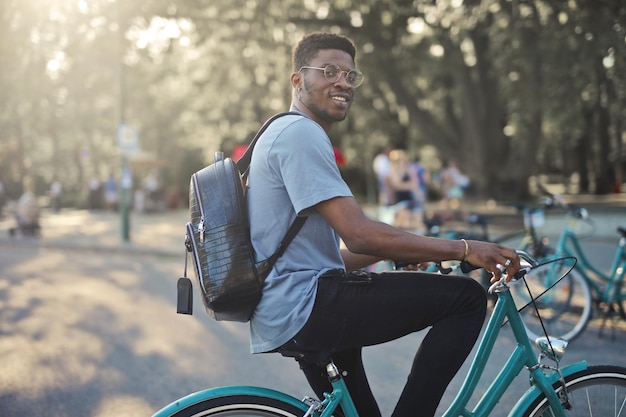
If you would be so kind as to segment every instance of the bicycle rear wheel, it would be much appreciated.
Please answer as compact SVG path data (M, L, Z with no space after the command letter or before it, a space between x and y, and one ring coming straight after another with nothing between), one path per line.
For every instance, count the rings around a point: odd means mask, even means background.
M190 405L184 407L170 415L170 417L263 417L301 417L306 412L307 408L303 403L301 408L300 408L277 399L257 395L243 394L233 394L209 399Z
M528 334L529 339L533 341L540 336L544 336L541 320L549 336L561 338L568 341L575 339L582 333L590 319L592 308L592 299L590 289L585 279L577 270L573 269L558 283L535 301L537 309L531 304L520 313ZM526 275L525 279L531 294L535 297L539 296L570 268L569 264L558 262L546 267L542 267L532 271ZM530 296L524 283L519 283L510 287L516 304L520 307L530 302Z
M571 375L565 378L565 383L572 408L565 413L570 417L589 417L593 416L612 417L622 416L626 411L626 368L607 365L609 366L593 366L583 371ZM553 417L552 410L547 401L545 395L541 395L524 413L523 417ZM562 389L559 382L554 385L558 393Z

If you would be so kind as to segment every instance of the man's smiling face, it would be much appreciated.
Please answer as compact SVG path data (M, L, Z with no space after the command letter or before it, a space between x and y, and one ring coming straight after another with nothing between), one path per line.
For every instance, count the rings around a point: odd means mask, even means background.
M326 79L322 70L316 69L302 69L299 73L299 83L296 88L296 105L299 110L304 112L328 131L334 122L342 121L346 117L354 96L355 90L347 81L344 72L336 83L331 83ZM322 49L317 54L307 65L311 67L322 68L329 64L333 64L337 66L343 71L355 70L354 63L350 55L342 50L330 49Z

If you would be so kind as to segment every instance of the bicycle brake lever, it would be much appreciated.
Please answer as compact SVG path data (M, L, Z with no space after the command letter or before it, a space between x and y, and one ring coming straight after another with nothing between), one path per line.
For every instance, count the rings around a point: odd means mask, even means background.
M521 250L516 250L516 252L520 258L520 268L511 279L510 281L517 281L523 277L534 268L539 265L538 261L525 251ZM494 292L497 287L505 282L507 275L505 274L497 281L491 285L488 289L488 291L490 294Z
M516 250L516 252L520 259L520 264L521 268L528 268L529 270L534 268L538 266L539 262L532 256L527 252L523 250Z
M517 273L512 277L510 281L514 282L524 277L532 268L531 264L527 264L519 269ZM491 294L494 292L497 287L506 282L506 273L497 281L491 285L488 289L488 293Z
M534 268L539 265L538 261L525 251L521 250L516 250L516 252L520 258L520 268L514 275L511 279L511 281L517 281L523 277Z
M519 269L514 275L511 280L512 281L516 281L522 278L532 269L530 266L526 266Z

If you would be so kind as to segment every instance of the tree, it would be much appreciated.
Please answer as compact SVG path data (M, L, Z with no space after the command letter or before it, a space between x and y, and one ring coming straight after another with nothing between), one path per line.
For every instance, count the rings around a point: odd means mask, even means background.
M338 0L266 0L199 0L126 2L105 0L40 2L8 0L0 7L0 87L5 93L0 99L0 176L17 181L27 173L49 181L55 176L79 190L86 176L103 175L120 168L114 128L122 121L138 128L142 150L169 164L189 149L201 149L204 160L209 163L215 150L227 150L248 141L264 119L286 108L290 100L291 47L309 31L333 31L351 36L359 48L358 65L367 75L348 119L333 130L331 139L347 154L351 178L358 169L368 174L375 148L388 144L415 152L426 146L435 146L440 158L456 158L471 176L475 193L482 198L513 199L528 198L528 177L549 173L566 181L577 176L581 191L607 192L611 177L620 182L624 161L624 129L626 48L624 41L626 6L617 1L559 0L417 0Z

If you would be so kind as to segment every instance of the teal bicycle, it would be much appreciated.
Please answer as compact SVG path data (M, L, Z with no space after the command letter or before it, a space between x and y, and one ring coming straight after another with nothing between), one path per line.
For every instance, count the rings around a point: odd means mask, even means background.
M467 375L459 392L443 417L488 417L517 375L524 369L528 370L530 387L511 408L509 416L538 417L620 416L626 411L626 368L611 365L589 366L583 361L561 367L560 363L567 345L565 341L545 336L531 343L509 289L509 284L501 280L491 286L489 290L497 295L497 300ZM326 367L327 374L333 390L320 399L307 397L301 400L275 390L249 386L232 386L207 389L179 399L157 412L153 417L211 417L251 416L258 417L331 417L340 406L345 417L359 417L340 371L329 357ZM502 326L507 322L511 327L516 343L505 365L486 390L472 410L468 409L468 404L486 368ZM523 280L524 275L550 264L540 264L527 253L519 251L523 267L514 279ZM558 260L563 264L568 261L571 269L575 264L575 258ZM533 345L541 351L538 356Z
M556 279L561 275L559 264L555 263L552 270L544 270L531 273L526 276L526 281L532 294L538 294L551 287L553 288L536 302L537 310L529 309L521 314L531 340L543 333L545 327L550 335L570 341L575 339L585 330L595 311L599 312L602 322L600 328L600 336L608 320L617 318L626 319L625 309L623 303L626 298L623 289L626 272L626 227L617 227L619 239L611 267L607 272L591 262L581 246L581 232L592 230L593 223L586 208L568 204L559 194L549 194L546 205L564 209L566 213L564 224L555 247L543 251L543 256L547 258L576 257L578 261L575 267L566 278L556 283ZM525 303L529 298L527 291L516 288L513 292L518 303ZM535 236L534 241L540 242ZM529 253L534 253L528 248Z

